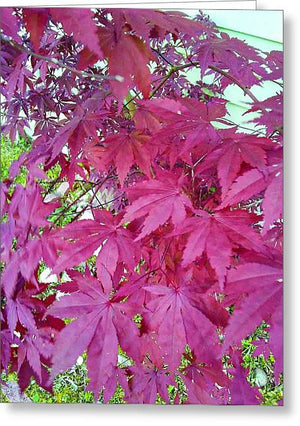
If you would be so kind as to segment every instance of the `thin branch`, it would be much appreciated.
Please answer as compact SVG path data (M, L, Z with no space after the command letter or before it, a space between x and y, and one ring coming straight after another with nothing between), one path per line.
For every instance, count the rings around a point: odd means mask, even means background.
M250 97L255 103L258 103L259 101L248 88L241 83L237 78L233 76L229 73L213 65L209 65L208 68L222 75L230 80L242 89L244 93ZM185 68L193 66L199 66L199 62L192 62L192 61L188 64L184 64L174 67L175 69L176 67L176 71L185 69Z
M0 34L0 38L2 42L6 43L27 54L38 58L46 62L51 63L60 67L64 68L73 73L83 78L88 77L98 81L108 80L112 80L122 82L124 77L118 75L114 76L98 75L84 71L81 71L67 65L55 58L50 57L42 55L38 53L34 52L20 44L12 40L7 39L3 34Z
M165 83L172 75L174 73L177 71L176 67L172 67L168 72L166 75L162 80L153 90L150 94L149 97L150 100L155 94Z
M59 181L63 182L63 181L59 175L57 178L52 181L49 187L44 194L42 199L45 200L45 199L50 193L54 187Z
M229 123L227 124L233 125L242 129L249 130L253 133L262 134L260 135L266 136L264 132L262 130L249 128L250 127L243 126L227 118L222 118L222 121L226 121ZM216 121L218 121L217 119Z
M208 68L212 70L221 74L230 80L242 89L244 93L248 95L255 103L258 103L259 101L248 88L241 83L240 83L238 79L237 79L233 76L227 72L213 65L210 65Z
M241 83L238 79L227 72L214 65L209 65L208 68L222 75L230 80L243 90L243 92L251 98L255 103L259 101L248 88ZM188 64L184 64L176 66L172 66L171 70L169 71L163 80L152 92L150 96L150 97L154 95L171 76L174 72L185 69L192 66L198 67L199 66L199 62L190 61ZM169 61L160 53L159 52L159 56L164 60L171 65ZM158 53L157 50L153 49L154 50Z
M166 246L162 256L160 260L160 267L162 266L163 262L164 262L168 251L170 247L171 241L171 239L168 243L168 245Z
M78 219L81 215L83 213L87 210L92 203L96 196L98 190L99 190L106 180L106 178L104 181L100 182L98 188L96 189L95 187L95 192L94 192L92 197L89 203L79 212L74 216L70 222L71 223Z
M102 180L100 179L96 182L92 184L81 193L79 197L78 197L69 205L65 208L63 210L60 214L56 219L50 229L58 222L60 218L64 216L64 215L70 208L71 207L76 204L76 202L90 191L94 186L99 185L98 190L100 189L107 180L113 177L114 177L115 168L113 168L109 174L103 179ZM84 208L83 210L79 212L79 216L86 209ZM76 216L71 220L73 221L78 217ZM88 203L86 207L90 206L89 205ZM91 199L94 199L94 195L93 198Z
M156 49L152 47L151 50L158 54L163 60L171 66L173 67L173 64L166 58L165 57L163 54Z
M195 67L199 67L199 62L190 61L189 63L176 66L171 64L165 56L157 50L153 48L151 49L156 52L163 60L171 66L170 70L167 73L162 79L160 83L154 88L150 94L149 99L151 99L174 73L181 70L194 66ZM254 103L259 103L259 100L253 94L250 89L243 85L237 78L233 76L229 73L213 65L209 65L208 68L229 79L235 84L242 89L242 91L252 99ZM137 95L133 97L122 107L127 107L127 105L135 100L139 96Z
M70 216L76 214L77 214L81 215L84 211L102 209L105 207L103 206L107 206L113 202L121 198L122 196L122 194L106 202L102 203L101 202L101 206L95 207L90 206L90 203L81 210L78 212L73 212L67 213L63 216ZM76 219L74 218L73 218L72 221ZM51 215L56 215L55 213ZM57 215L59 214L58 212Z
M284 85L283 87L283 83L281 83L275 80L269 80L272 82L278 85L283 89Z
M53 226L57 224L60 218L62 218L69 209L78 202L78 200L88 193L91 189L91 186L89 186L84 192L79 195L70 205L66 206L55 220L51 226L50 229L54 227Z

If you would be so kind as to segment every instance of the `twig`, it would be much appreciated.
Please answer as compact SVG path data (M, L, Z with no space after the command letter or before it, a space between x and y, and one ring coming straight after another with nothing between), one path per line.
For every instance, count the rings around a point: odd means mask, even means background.
M149 97L150 100L154 95L165 83L172 75L174 73L177 71L177 67L172 67L168 72L164 78L162 80L153 90L150 94Z
M74 221L80 217L82 213L83 213L88 209L90 204L92 204L92 203L96 196L97 192L104 183L106 179L104 181L100 182L98 188L96 189L95 190L89 204L88 204L79 212L71 219L70 223L74 222Z
M168 243L168 245L166 246L162 256L160 260L160 267L162 266L163 262L164 262L168 251L170 247L171 241L171 239Z
M265 136L265 133L263 131L249 128L250 127L243 126L231 120L226 118L222 118L222 121L226 121L229 123L227 124L233 125L242 129L249 130L253 133L261 134L261 135ZM216 121L218 121L217 119Z
M85 211L90 210L103 209L104 206L106 206L122 197L122 194L106 202L100 204L102 205L98 207L93 207L89 205L85 206L80 212L76 212L78 213L82 213ZM75 212L69 212L71 213L67 213L63 216L70 216L75 214L77 213ZM55 212L54 214L51 215L55 215ZM73 219L72 220L73 222Z
M233 76L227 72L213 65L210 65L208 68L221 74L230 80L242 89L244 93L248 95L255 103L258 103L259 101L248 88L241 83Z
M54 227L53 226L57 224L60 218L64 216L65 214L70 208L71 207L76 204L76 202L90 191L91 187L90 185L84 192L80 194L80 196L75 199L70 205L66 206L56 219L53 224L50 228L50 229Z
M171 66L173 67L173 64L166 58L165 57L163 54L156 49L152 47L151 50L158 54L163 60Z
M51 63L60 67L64 68L73 73L79 76L84 78L88 77L102 82L104 80L112 80L122 82L124 77L118 75L114 76L102 75L98 75L84 71L81 71L67 65L55 58L50 57L42 55L38 53L34 52L20 44L12 40L7 39L3 34L0 34L1 41L12 46L21 51L27 54L38 58L46 62Z
M185 69L185 68L193 66L198 67L200 62L196 61L196 62L190 60L189 64L184 64L176 66L173 66L164 56L164 55L157 51L158 50L153 49L163 60L172 66L171 70L168 73L163 80L152 92L150 96L150 97L154 95L161 87L171 76L174 72ZM253 93L236 78L229 73L219 68L214 65L209 65L208 68L220 74L229 79L243 90L243 92L249 96L254 102L259 102L258 100Z

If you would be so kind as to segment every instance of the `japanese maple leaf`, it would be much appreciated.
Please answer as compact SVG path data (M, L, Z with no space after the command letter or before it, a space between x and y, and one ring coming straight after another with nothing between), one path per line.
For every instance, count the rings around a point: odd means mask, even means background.
M268 185L264 194L264 198L262 204L263 211L264 215L264 222L262 234L265 235L275 221L282 218L283 208L283 173L282 164L278 164L273 166L273 171L270 176Z
M203 379L201 372L198 367L190 366L185 369L186 374L181 376L184 381L188 395L188 399L190 404L197 404L210 405L218 403L209 393L210 389L208 390L205 382L204 385L202 380L198 385L199 378Z
M225 33L221 33L220 37L210 38L203 40L196 53L197 60L200 62L202 76L209 67L209 65L213 64L228 68L229 67L233 71L237 70L232 68L234 64L237 65L237 57L243 58L249 66L250 61L261 62L261 59L258 54L258 51L241 40L231 37Z
M45 367L45 365L49 366L53 348L53 343L58 333L64 326L63 320L49 316L45 319L40 318L45 310L45 306L38 313L34 311L36 325L35 329L33 329L24 333L24 329L21 326L21 335L17 344L16 350L18 355L17 362L17 368L19 373L20 385L23 390L29 383L32 376L36 378L37 382L47 389L50 387L45 383L49 380L49 375L48 371ZM43 306L48 303L43 301Z
M229 387L231 396L231 405L258 405L261 401L261 395L258 391L258 387L252 387L247 380L248 373L247 369L243 368L241 364L243 361L241 354L237 351L234 351L231 357L234 365L234 369L231 369L230 373L235 374Z
M9 361L10 363L11 351L11 345L17 345L18 341L18 338L14 335L12 335L11 331L7 328L4 327L4 323L2 322L3 318L1 316L1 329L0 333L1 345L1 368L3 367L6 372L8 371Z
M98 57L96 54L86 47L84 47L80 53L79 56L79 60L77 64L77 68L80 70L83 70L93 65L97 62L98 58Z
M225 331L225 342L222 350L226 350L230 345L239 344L241 340L254 331L257 326L264 320L269 321L276 312L282 310L282 298L283 294L282 281L282 268L279 266L273 267L266 264L254 263L239 265L237 269L233 269L228 272L227 282L225 292L234 292L237 299L239 294L242 298L237 305Z
M5 308L7 312L7 322L10 330L13 335L16 328L17 322L19 321L21 325L34 334L36 328L36 324L33 312L43 310L43 303L33 296L37 295L37 289L31 290L26 290L22 287L13 298L8 298Z
M61 179L66 178L67 182L68 188L72 188L74 184L76 177L80 176L82 179L86 180L86 171L89 172L89 165L86 159L81 157L76 159L75 157L71 157L70 161L67 160L68 155L61 153L55 158L54 162L59 164L62 170L60 176ZM59 198L63 195L59 190L52 193L54 194L49 194L49 198L53 197L54 199ZM47 167L51 167L51 164L48 164Z
M0 27L6 35L12 37L18 42L21 40L19 35L17 34L19 30L19 27L17 17L14 13L13 15L14 10L13 8L7 7L3 7L1 8L0 19Z
M135 109L133 118L135 122L136 129L143 130L143 131L147 130L150 134L152 134L158 131L161 127L161 123L159 119L155 114L148 110L147 105L143 105L143 101L138 101L137 99L136 103L137 107ZM170 102L172 101L171 99Z
M110 379L111 375L115 374L115 370L118 360L118 345L129 351L129 355L135 354L135 347L133 343L138 337L138 330L131 318L126 316L126 303L118 303L122 301L116 294L111 298L109 292L103 290L98 280L90 275L80 277L78 273L75 283L77 290L53 303L48 310L48 314L61 318L77 318L62 330L56 340L52 359L53 365L51 373L52 377L74 365L78 356L87 350L89 378L90 378L89 388L97 395Z
M182 194L181 187L182 178L177 179L176 175L168 171L160 171L158 175L157 179L152 179L146 182L139 183L132 187L127 189L130 199L135 201L127 208L122 222L132 221L147 216L144 220L142 230L137 239L139 240L157 229L161 225L165 223L171 218L174 225L178 224L184 220L186 216L186 208L192 208L191 202L187 196Z
M66 33L71 35L72 34L75 41L85 45L93 52L97 54L101 60L103 56L100 46L99 40L97 34L97 28L93 19L94 18L94 14L90 9L86 8L50 8L50 13L52 18L57 22L61 22Z
M214 31L201 23L190 19L183 12L175 11L171 11L165 12L156 10L138 9L108 9L117 25L118 30L126 25L129 26L131 31L146 40L149 40L149 37L162 37L167 33L172 33L176 35L180 32L184 32L186 34L200 34L203 32L210 32Z
M271 51L271 52L267 54L266 61L267 64L269 69L265 76L266 79L275 80L281 80L283 75L283 60L284 60L282 51Z
M154 58L150 50L143 40L138 37L122 31L119 37L116 39L116 30L111 23L104 28L100 27L98 29L99 40L103 53L107 57L109 66L109 73L113 76L121 76L123 81L111 81L111 86L115 95L120 102L127 94L129 89L133 87L133 81L146 99L149 95L151 82L150 75L150 70L147 64Z
M133 376L128 383L131 391L131 395L128 402L146 404L155 404L158 393L168 404L169 400L168 387L171 381L167 374L167 371L162 362L157 365L152 364L148 359L142 364L138 364L130 369L130 371Z
M272 149L274 143L269 139L252 135L236 133L231 129L229 132L224 132L221 143L212 151L211 151L197 167L196 170L197 175L211 167L216 167L221 186L222 186L222 196L223 200L231 185L238 175L242 164L244 162L259 170L263 170L266 166L266 150Z
M271 285L275 282L280 282L282 275L282 268L279 261L272 260L272 266L268 264L255 262L250 262L239 265L235 270L234 268L229 270L227 275L226 294L233 294L238 298L240 294L251 293L261 289L264 285Z
M49 17L49 10L45 8L23 8L23 17L27 31L30 33L30 39L32 43L35 50L38 51L40 47L41 39L44 33L46 25L48 21Z
M194 295L195 286L184 285L181 288L177 287L159 285L145 286L145 290L153 296L146 305L147 313L144 314L149 328L157 333L157 342L164 354L165 360L171 370L174 372L179 365L186 344L188 344L204 362L212 357L212 346L217 342L216 328L201 309L201 295ZM200 300L200 303L195 303L196 296Z
M150 175L151 160L154 156L152 152L150 141L150 136L138 131L134 131L130 133L120 131L119 133L108 137L101 143L107 147L94 147L89 144L88 151L88 155L95 167L101 170L106 166L112 163L116 166L121 185L123 185L126 177L131 167L136 164L146 175Z
M6 99L10 101L13 97L15 92L18 91L25 97L25 93L27 84L27 78L29 74L28 70L24 66L24 61L26 61L27 56L25 53L21 53L13 60L13 69L7 82L6 89Z
M252 169L243 173L242 175L238 176L234 183L231 186L229 190L226 194L219 208L222 209L235 204L248 201L250 198L259 194L264 190L265 190L268 184L268 172L267 167L263 173L257 169Z
M37 227L41 227L49 224L46 218L58 205L58 203L44 203L42 197L41 190L35 182L33 183L28 183L25 189L21 184L17 184L10 205L9 217L15 224L15 234L20 238L26 239L25 234L27 234L30 227L34 231Z
M61 255L54 266L53 271L54 274L58 273L72 266L76 265L90 257L94 252L103 242L107 238L109 231L106 226L99 223L93 220L82 220L79 222L75 222L68 224L65 228L54 231L53 234L57 239L66 243L63 245Z
M136 85L141 91L146 99L149 95L151 85L150 72L148 65L150 60L155 60L155 56L151 52L149 41L149 37L158 37L163 36L168 32L176 34L180 31L184 31L190 33L200 34L204 31L211 31L200 23L185 18L184 14L176 12L169 14L160 11L127 9L107 9L114 19L105 23L105 27L98 27L99 41L103 52L108 60L110 74L123 77L123 82L112 81L111 86L116 97L121 100L125 97L128 91L132 86L132 76Z
M26 281L30 281L35 284L38 289L38 284L36 278L35 273L43 253L42 244L40 239L31 239L18 250L13 252L8 262L7 262L5 270L2 276L2 284L5 295L9 298L14 298L15 291L19 291Z
M56 239L61 239L65 241L65 245L62 249L62 253L53 269L53 273L58 273L87 259L104 243L98 254L96 261L96 265L98 269L97 273L104 286L111 286L111 282L108 276L112 276L116 268L118 262L123 261L132 269L136 264L135 257L137 253L133 241L134 235L127 229L119 225L122 214L114 217L111 212L104 210L95 211L94 212L95 220L83 220L69 224L64 228L54 232Z
M87 139L94 138L98 138L97 130L101 127L103 118L108 116L109 114L104 108L100 98L98 102L98 107L95 108L92 103L93 99L91 98L76 107L71 120L61 128L53 138L49 140L48 145L51 151L51 157L49 161L50 163L60 154L63 147L68 143L69 145L72 158L74 160L84 145Z
M211 360L211 364L207 365L200 363L194 355L194 354L189 355L185 353L184 358L188 361L188 365L182 370L181 376L185 383L187 390L189 401L190 403L201 404L219 404L223 402L213 397L213 388L216 383L223 387L228 386L229 380L222 370L222 362Z
M204 211L199 212L199 216L191 217L187 219L175 229L173 235L188 233L190 234L187 241L183 254L182 265L186 266L193 262L205 252L211 265L215 271L222 289L226 272L226 268L231 264L233 252L235 248L242 247L259 252L265 252L266 250L262 244L258 233L256 233L252 227L254 218L245 211L238 210L234 211L228 211L224 210L211 215Z
M102 223L107 223L111 230L110 234L101 249L96 259L97 275L98 277L106 287L110 285L110 281L115 273L118 263L123 261L132 271L138 262L140 254L139 251L139 244L133 241L134 234L127 229L119 225L120 219L123 215L122 213L111 218L111 216L105 211L95 211L95 219Z
M214 102L206 104L194 99L182 98L177 101L166 99L155 99L138 103L145 108L166 124L162 129L155 133L155 140L166 139L181 135L185 137L180 153L182 155L188 152L196 146L202 150L203 154L206 153L209 147L214 145L219 138L218 134L211 123L226 114L226 108L224 102Z
M41 356L40 349L41 345L40 338L36 339L36 336L31 334L25 337L24 341L18 347L18 371L20 372L23 363L27 361L29 365L35 374L34 375L38 377L39 381L43 380L42 379L42 373Z
M251 120L258 125L265 126L268 132L272 133L277 131L282 132L283 120L283 101L282 94L278 94L263 101L259 102L255 102L251 108L246 112L248 113L260 111L260 116Z

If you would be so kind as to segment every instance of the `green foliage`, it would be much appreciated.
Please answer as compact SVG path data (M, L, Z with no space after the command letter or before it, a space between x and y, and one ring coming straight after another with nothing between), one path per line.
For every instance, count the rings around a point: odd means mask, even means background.
M256 348L256 343L263 338L266 342L269 337L267 324L263 322L249 338L242 341L244 367L249 369L248 381L253 386L260 386L259 390L262 395L263 399L262 405L278 405L278 401L283 399L283 388L282 377L279 384L276 385L273 372L275 360L272 354L267 358L262 355L256 356L252 356Z
M171 385L170 384L168 388L169 398L169 402L171 405L175 404L175 400L178 395L178 398L179 404L184 404L188 399L188 397L186 387L182 378L178 375L177 376L176 374L175 379L176 386Z
M7 138L2 135L0 140L1 146L1 162L0 177L2 182L7 179L9 175L9 169L12 163L19 158L22 153L30 151L31 147L31 141L28 139L21 138L14 142L11 141ZM27 171L25 167L21 166L19 175L15 178L14 182L24 185L26 184Z

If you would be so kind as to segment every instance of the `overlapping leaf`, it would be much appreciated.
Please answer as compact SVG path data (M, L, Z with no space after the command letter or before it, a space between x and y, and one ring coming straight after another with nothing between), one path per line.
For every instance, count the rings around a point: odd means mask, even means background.
M154 231L161 225L165 224L170 218L175 226L185 219L186 215L186 208L191 207L191 203L187 196L181 193L180 182L177 177L166 171L160 173L157 179L136 185L128 190L130 198L134 200L132 204L127 209L123 219L124 222L130 221L147 216L143 222L142 230L138 237L140 239Z

